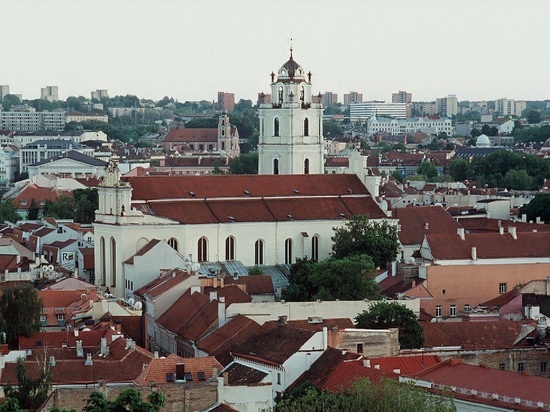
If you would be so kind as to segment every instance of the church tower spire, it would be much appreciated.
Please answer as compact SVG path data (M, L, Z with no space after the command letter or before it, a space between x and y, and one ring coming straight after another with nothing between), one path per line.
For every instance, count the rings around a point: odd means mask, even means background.
M293 49L291 45L289 60L280 67L275 78L275 73L271 73L271 103L261 104L259 109L260 125L260 132L258 148L259 158L259 174L324 174L324 146L322 126L322 106L321 101L313 101L311 78L311 72L307 73L293 58Z

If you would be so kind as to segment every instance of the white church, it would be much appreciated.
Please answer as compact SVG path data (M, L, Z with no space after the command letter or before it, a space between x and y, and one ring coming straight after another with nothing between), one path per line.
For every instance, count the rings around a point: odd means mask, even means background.
M324 174L323 155L322 105L311 100L311 73L306 74L300 65L294 61L291 50L290 58L279 70L277 75L271 74L272 103L260 105L259 175L148 176L138 177L122 177L115 163L109 164L99 190L99 203L95 223L95 284L117 296L124 297L157 277L158 272L128 281L124 263L132 260L163 240L180 254L198 262L241 261L245 266L290 264L305 256L319 261L330 255L334 230L355 215L367 214L373 219L387 219L387 214L377 202L379 178L366 169L366 160L358 153L351 156L349 174Z

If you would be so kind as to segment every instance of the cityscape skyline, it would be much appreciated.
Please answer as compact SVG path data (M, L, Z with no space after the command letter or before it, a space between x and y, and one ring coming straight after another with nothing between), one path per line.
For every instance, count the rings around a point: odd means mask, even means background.
M269 92L269 75L288 59L291 43L297 60L306 71L312 71L313 94L331 91L338 94L341 103L344 92L357 91L363 94L363 100L391 100L392 94L401 89L411 93L415 101L431 101L454 93L459 100L493 100L506 97L518 100L544 100L549 98L550 80L544 70L549 60L528 39L544 38L544 19L550 9L550 3L537 0L530 2L527 18L515 18L525 3L514 0L476 2L468 0L459 3L424 0L413 2L394 0L384 2L351 0L337 3L322 0L301 2L302 9L296 10L295 3L285 0L275 4L244 0L228 3L219 3L213 0L198 3L169 1L159 3L148 0L108 2L104 0L78 3L61 0L49 2L0 0L0 8L11 17L5 21L0 53L6 63L0 73L0 84L10 85L10 92L30 100L39 98L41 88L52 85L59 86L59 99L81 95L87 97L95 89L107 89L110 96L134 94L141 98L159 100L166 96L181 100L215 100L219 91L234 93L236 99L251 99L254 103L259 92ZM511 27L504 24L514 18ZM293 12L280 14L286 8Z

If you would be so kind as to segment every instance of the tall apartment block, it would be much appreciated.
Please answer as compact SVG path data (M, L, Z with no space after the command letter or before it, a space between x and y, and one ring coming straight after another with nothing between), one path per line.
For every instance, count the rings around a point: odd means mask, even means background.
M495 100L495 112L498 112L499 116L503 116L502 117L510 115L513 116L521 116L523 111L526 109L526 101L517 101L513 99L503 98L501 99Z
M96 91L92 91L91 94L91 99L101 100L103 98L108 98L108 91L105 89L97 89Z
M392 103L405 103L410 104L412 101L412 93L409 93L405 91L400 91L392 94Z
M2 100L5 96L9 94L9 85L0 85L0 100Z
M344 95L344 105L348 106L349 105L354 103L358 103L363 101L363 95L364 94L353 91L349 92L351 93L345 94Z
M41 89L41 99L43 99L51 101L55 101L59 100L58 91L58 86L47 86L42 88Z
M235 102L235 98L234 93L218 92L218 96L217 107L218 110L222 110L228 112L230 112L234 110Z
M450 117L454 115L455 117L458 113L458 101L455 95L449 95L444 98L436 98L436 109L439 114L443 116Z
M338 103L338 95L335 93L326 91L323 95L322 100L323 107L330 107Z

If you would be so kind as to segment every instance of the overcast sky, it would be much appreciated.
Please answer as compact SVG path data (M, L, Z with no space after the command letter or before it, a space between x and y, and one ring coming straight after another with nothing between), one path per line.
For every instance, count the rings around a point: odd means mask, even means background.
M293 41L295 60L307 71L312 70L313 93L331 91L342 95L352 90L363 93L364 100L391 100L391 93L403 90L413 93L413 100L429 100L455 93L459 100L491 100L503 97L528 100L550 99L550 0L195 0L0 0L0 84L9 84L11 93L22 94L25 99L39 98L41 86L58 85L61 100L73 94L90 97L90 90L108 89L109 96L131 94L156 100L168 95L179 100L216 100L218 91L234 92L236 100L243 98L256 101L258 91L269 92L270 71L276 71L289 57L290 37Z

